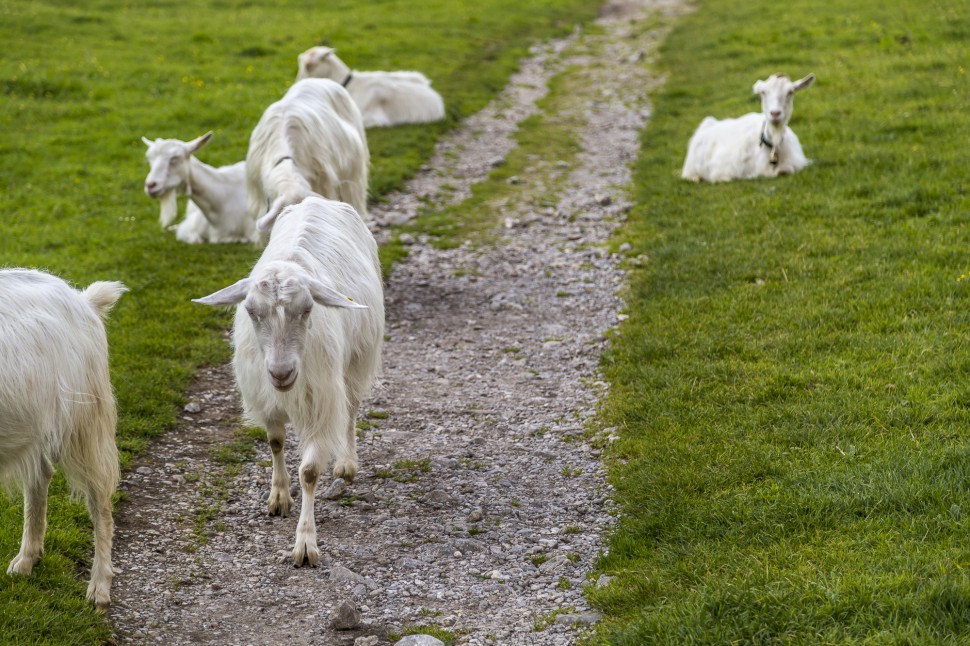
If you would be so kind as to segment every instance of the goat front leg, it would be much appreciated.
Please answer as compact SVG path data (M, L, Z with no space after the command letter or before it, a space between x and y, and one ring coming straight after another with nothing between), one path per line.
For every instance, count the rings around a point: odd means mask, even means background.
M356 418L360 405L360 400L352 398L348 405L348 419L345 434L345 441L335 462L332 475L336 478L342 478L348 482L352 482L358 470L358 459L356 447Z
M24 526L20 551L9 564L7 573L13 575L30 575L34 564L42 557L46 523L48 489L54 470L47 457L39 456L39 463L35 472L29 475L24 485Z
M284 452L285 442L285 426L281 423L273 422L266 425L267 438L272 452L272 478L271 489L268 500L268 511L270 515L288 516L293 501L289 491L290 479L286 469Z
M301 512L296 532L296 538L293 553L293 562L295 567L300 567L306 562L312 567L319 565L320 551L317 545L317 537L314 513L314 499L316 486L321 472L327 461L323 452L311 444L305 450L300 469L300 478L302 491Z

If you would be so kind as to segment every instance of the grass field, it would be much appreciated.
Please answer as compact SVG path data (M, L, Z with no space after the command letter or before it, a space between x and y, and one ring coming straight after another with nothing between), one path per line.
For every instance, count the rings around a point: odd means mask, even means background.
M631 241L631 256L643 256L626 295L630 314L603 363L614 388L603 409L606 424L619 426L622 437L610 451L610 473L624 517L599 568L615 578L607 588L591 592L592 600L609 615L591 642L607 644L937 644L970 642L970 310L970 174L970 87L965 69L970 58L970 28L966 1L706 1L680 23L664 46L661 66L669 78L656 103L637 170L636 207L616 243ZM796 98L792 125L815 164L792 178L697 186L678 179L688 139L704 115L733 116L760 109L750 90L754 81L782 70L795 79L814 71L819 81Z
M370 131L372 200L399 184L427 158L438 136L495 95L531 42L565 33L595 13L597 4L579 0L539 0L525 4L506 0L409 2L404 0L258 3L215 0L203 3L174 0L142 7L114 0L87 3L15 0L0 4L0 124L4 132L0 148L0 266L43 267L80 286L99 279L121 279L131 290L115 308L109 327L113 379L119 406L119 440L125 464L174 422L186 384L201 363L226 361L229 315L188 302L245 274L258 253L245 245L187 246L158 228L158 205L141 192L147 168L141 136L189 139L211 129L216 137L199 157L216 166L244 159L250 131L264 108L281 95L296 76L296 54L317 43L335 46L346 63L361 69L418 69L425 72L445 98L449 116L446 123ZM91 531L82 505L70 501L59 477L54 483L45 556L30 579L14 579L0 573L0 642L32 644L100 643L110 636L110 626L83 601ZM5 564L18 549L22 514L19 496L0 497L0 563Z

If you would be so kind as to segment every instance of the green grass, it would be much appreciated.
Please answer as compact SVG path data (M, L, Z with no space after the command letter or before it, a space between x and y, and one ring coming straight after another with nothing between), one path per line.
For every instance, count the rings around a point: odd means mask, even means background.
M970 638L970 352L968 176L970 165L967 65L970 43L965 1L811 1L706 2L678 24L662 51L667 82L657 99L636 172L636 206L616 243L631 241L630 257L647 256L650 260L630 265L629 314L603 363L613 387L602 414L622 435L610 451L610 476L623 517L598 568L615 577L610 585L589 595L608 615L592 642L608 644L891 644L966 643ZM817 84L797 97L792 125L815 164L793 178L697 186L678 179L688 139L704 115L731 116L759 109L750 89L753 82L781 70L796 78L815 71Z
M422 475L430 473L432 469L431 465L430 458L422 458L420 459L402 459L393 463L390 468L383 468L375 471L375 476L384 479L389 478L398 482L406 483L417 482Z
M407 2L403 0L249 3L222 1L195 3L179 0L152 6L109 0L92 3L14 0L2 6L0 66L0 210L0 266L44 267L79 286L101 279L121 279L131 290L115 308L109 325L112 377L119 405L118 439L124 464L175 423L185 387L200 364L224 362L230 354L223 333L230 323L228 313L192 305L190 298L204 295L247 273L258 252L244 245L186 246L158 228L158 205L141 192L147 168L141 136L189 139L211 129L216 137L199 157L216 166L244 159L250 131L264 108L281 96L296 75L296 55L313 44L333 44L347 63L361 69L419 69L427 74L444 97L449 115L445 123L370 131L371 197L376 200L415 171L427 159L437 137L494 96L532 42L564 34L595 13L596 5L582 0L539 0L526 4L509 0ZM31 579L15 580L0 573L0 636L23 643L100 643L111 634L103 619L82 603L91 533L82 505L68 501L59 478L53 489L46 554ZM15 555L20 539L20 500L17 496L0 498L0 563ZM401 254L393 249L383 254L386 263Z

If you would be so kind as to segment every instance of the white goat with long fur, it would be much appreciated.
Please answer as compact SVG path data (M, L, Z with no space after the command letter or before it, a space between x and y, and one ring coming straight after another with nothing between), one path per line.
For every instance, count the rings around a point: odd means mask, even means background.
M209 132L189 142L173 139L142 139L148 148L145 154L151 168L145 180L145 191L148 196L160 200L160 219L162 226L168 228L177 216L177 195L189 196L184 219L176 229L176 237L179 241L195 244L202 243L257 242L259 237L255 227L255 220L249 213L247 200L245 162L216 168L198 160L193 155L210 141L213 133Z
M408 71L385 72L381 71L353 71L337 57L334 49L327 47L313 47L298 56L298 80L311 77L328 78L342 84L347 89L362 113L365 127L388 126L399 124L432 122L442 120L445 115L443 99L431 86L430 80L420 72Z
M252 133L246 163L250 215L257 218L265 214L264 223L270 223L286 206L296 204L313 193L351 204L362 219L366 216L369 151L360 112L345 89L335 82L325 79L305 79L294 84L281 99L267 108Z
M84 495L94 528L94 555L87 598L101 608L109 604L112 575L111 552L113 527L112 498L119 479L118 453L115 442L116 410L109 375L107 338L102 320L126 288L119 282L94 282L81 293L60 279L43 272L24 269L0 270L0 357L0 479L24 485L24 524L21 548L6 570L11 575L29 575L43 552L48 492L55 462L60 465L73 492Z
M794 94L810 86L816 78L813 73L796 82L792 82L784 74L776 74L753 85L753 92L761 95L762 113L749 113L739 118L718 120L709 116L702 121L691 138L681 177L693 181L723 182L738 179L747 179L795 173L811 163L804 154L797 136L787 125L792 115Z
M358 470L354 421L362 400L379 371L384 325L382 281L376 242L366 226L349 205L313 195L284 210L278 217L267 246L248 277L195 302L216 306L237 305L233 330L235 375L247 415L266 430L272 453L273 476L267 511L272 515L288 515L292 501L284 458L285 423L292 422L303 452L299 472L302 491L302 507L292 554L294 566L319 564L313 504L317 480L334 457L333 475L351 481Z

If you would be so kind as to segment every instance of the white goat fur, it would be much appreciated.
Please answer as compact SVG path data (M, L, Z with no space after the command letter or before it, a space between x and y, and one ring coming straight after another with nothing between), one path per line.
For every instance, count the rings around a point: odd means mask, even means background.
M757 81L753 87L754 93L761 95L763 113L749 113L739 118L718 120L709 116L702 121L691 138L681 177L693 181L721 182L760 177L770 177L797 172L810 163L804 154L797 136L788 126L792 112L794 93L810 86L815 78L813 73L796 82L791 82L786 75L776 74L763 81Z
M250 213L255 217L266 216L257 225L261 231L268 231L275 217L286 206L296 204L313 193L351 204L362 219L366 214L369 151L360 112L344 88L328 79L308 79L296 82L281 99L266 109L251 136L246 163Z
M365 127L388 126L399 124L433 122L443 119L445 115L443 99L432 87L429 79L419 72L407 71L388 72L378 71L353 71L336 56L334 49L326 47L313 47L298 56L298 80L311 77L326 78L342 83L349 79L345 86L362 112Z
M55 463L59 463L73 492L84 495L94 528L94 557L86 597L100 607L108 606L113 575L111 556L113 525L111 500L119 479L118 453L115 443L116 410L109 377L107 341L102 319L126 288L119 282L96 282L80 293L52 275L35 270L9 269L0 271L0 351L3 361L0 371L0 475L6 483L22 483L24 495L24 528L20 550L8 567L7 574L28 575L43 553L48 490Z
M379 372L384 323L382 280L376 244L366 225L347 204L312 196L285 210L277 219L268 244L249 277L195 302L216 306L237 304L233 331L235 375L247 415L266 430L272 453L273 471L268 513L287 516L292 502L284 459L284 425L291 421L301 444L302 459L299 471L302 490L302 504L293 553L294 566L319 564L313 503L316 481L334 457L333 475L351 481L358 470L354 421L361 402Z
M177 195L187 195L189 199L183 220L175 230L178 241L194 244L203 243L257 242L259 238L255 225L255 220L249 213L247 200L245 162L215 168L194 158L194 153L208 143L212 136L210 132L189 142L173 139L142 139L148 148L145 155L151 167L144 183L147 196L161 200L160 219L162 226L168 228L177 216Z

